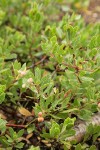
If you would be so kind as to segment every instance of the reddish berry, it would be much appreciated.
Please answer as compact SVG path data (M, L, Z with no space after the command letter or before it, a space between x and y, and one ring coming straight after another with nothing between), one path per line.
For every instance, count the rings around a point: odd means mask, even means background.
M44 118L42 117L38 117L38 122L43 122L44 120Z
M38 115L40 117L42 117L43 113L41 112L39 112Z
M27 81L28 83L32 83L33 81L32 77L31 79L30 77Z

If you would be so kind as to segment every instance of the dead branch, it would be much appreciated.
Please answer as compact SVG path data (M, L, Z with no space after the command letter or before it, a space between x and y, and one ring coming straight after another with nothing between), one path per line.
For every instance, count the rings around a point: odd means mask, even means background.
M89 125L91 124L95 126L96 125L100 125L100 112L96 113L90 120L91 121L85 121L87 122L83 121L84 122L80 123L79 124L74 126L74 130L76 131L76 134L73 136L66 138L67 141L76 141L78 143L82 141L84 137L85 133L86 135L86 130Z

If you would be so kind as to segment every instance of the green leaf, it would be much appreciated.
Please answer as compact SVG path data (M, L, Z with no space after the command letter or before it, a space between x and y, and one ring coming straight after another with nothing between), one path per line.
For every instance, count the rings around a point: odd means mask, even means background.
M0 10L0 26L2 24L6 14L4 11Z
M74 118L72 119L68 117L67 120L66 118L63 124L62 131L64 129L68 129L72 127L73 127L74 123L76 119Z
M28 134L32 133L35 129L35 125L34 124L29 126L28 126L27 130Z
M92 115L92 112L88 110L84 109L80 111L80 113L79 117L84 120L89 120Z
M6 88L6 85L0 85L0 93L4 92Z
M24 129L22 129L17 133L18 137L18 138L22 136L24 133Z
M1 93L0 96L0 105L5 99L5 93Z
M21 64L16 60L13 65L14 70L19 70L21 68Z
M94 145L90 147L89 150L97 150L96 146Z
M78 144L75 148L75 150L82 150L82 148L81 144Z
M40 150L39 146L36 147L32 146L27 150Z
M40 73L42 73L40 69L38 68L36 68L35 71L35 78L34 82L37 84L40 84L41 76L42 74Z
M44 130L42 135L41 133L41 137L45 138L46 139L50 139L51 138L50 134L45 132Z
M51 43L55 44L57 42L57 38L58 37L54 36L50 39Z
M11 138L13 139L14 132L13 128L10 127L9 130Z
M24 144L25 143L20 142L21 143L17 143L17 145L14 146L19 149L23 148Z
M0 138L0 142L3 146L8 148L9 144L9 142L8 142L6 137L5 136L1 136Z
M57 138L59 135L60 131L60 127L56 122L52 122L52 125L50 129L50 134L51 138Z
M0 118L0 130L3 134L6 130L6 125L7 121Z

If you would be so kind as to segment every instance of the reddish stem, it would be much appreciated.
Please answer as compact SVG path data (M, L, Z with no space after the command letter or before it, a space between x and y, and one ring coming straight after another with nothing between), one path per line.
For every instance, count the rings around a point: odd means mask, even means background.
M11 124L6 124L6 126L11 127L21 128L25 128L26 126L25 125L21 125Z

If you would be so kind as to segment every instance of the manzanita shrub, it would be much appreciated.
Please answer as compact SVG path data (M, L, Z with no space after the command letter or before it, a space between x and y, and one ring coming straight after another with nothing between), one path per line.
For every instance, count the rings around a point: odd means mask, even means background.
M87 25L81 15L79 14L76 6L80 6L80 8L86 8L89 3L89 0L82 1L70 0L72 1L58 0L0 0L0 145L1 149L13 150L14 149L20 149L37 150L46 149L54 150L58 149L63 150L71 149L71 147L76 150L83 149L92 150L96 150L95 142L100 133L99 134L100 128L92 126L87 131L87 135L91 134L95 136L93 141L90 146L84 142L75 145L75 141L70 143L67 138L76 134L73 128L76 119L80 119L86 121L90 119L93 114L99 111L100 105L100 55L99 51L100 35L100 23L92 23ZM85 140L90 136L85 136Z

